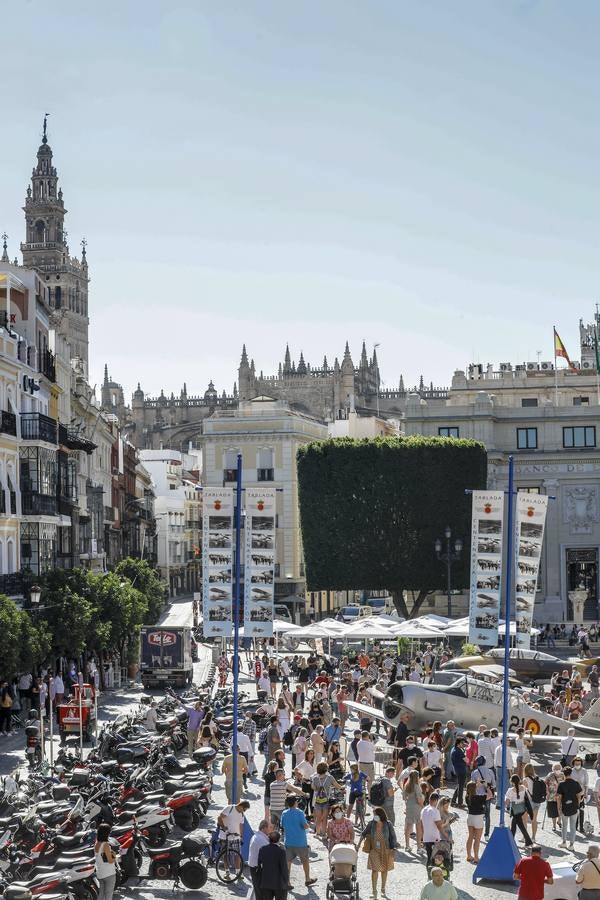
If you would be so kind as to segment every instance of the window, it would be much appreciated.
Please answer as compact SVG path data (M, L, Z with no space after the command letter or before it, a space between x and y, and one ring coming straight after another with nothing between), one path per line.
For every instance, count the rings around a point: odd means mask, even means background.
M517 449L537 449L537 428L517 428Z
M223 460L223 478L224 482L237 482L237 461L238 451L234 449L224 451Z
M526 407L538 407L538 398L521 398L521 406L525 408Z
M542 492L539 486L520 486L516 488L518 493L539 494Z
M459 438L459 427L450 427L446 426L444 427L438 427L438 436L443 437Z
M574 427L563 427L563 447L567 448L596 447L596 430L595 426L578 426Z
M274 452L272 448L260 448L257 452L257 481L274 481Z
M573 405L576 406L583 406L581 405L589 406L589 397L580 396L578 397L574 397L573 400Z

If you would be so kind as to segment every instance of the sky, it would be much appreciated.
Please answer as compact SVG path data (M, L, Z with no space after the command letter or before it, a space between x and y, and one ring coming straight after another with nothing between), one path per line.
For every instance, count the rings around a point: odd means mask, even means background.
M598 240L600 213L600 57L600 5L594 0L362 0L245 0L213 2L173 0L106 0L101 4L31 0L3 7L0 169L0 231L7 230L12 259L25 232L21 206L41 135L43 112L49 112L49 138L64 194L71 251L79 256L81 237L86 237L90 276L90 381L99 385L105 361L129 398L138 381L147 394L178 392L185 380L189 394L203 393L210 378L219 391L232 389L244 341L258 371L274 374L289 341L291 353L316 364L342 356L346 339L357 364L362 340L377 350L384 387L424 381L447 386L454 371L474 362L553 360L552 325L556 325L573 359L578 359L578 321L591 321L600 295Z

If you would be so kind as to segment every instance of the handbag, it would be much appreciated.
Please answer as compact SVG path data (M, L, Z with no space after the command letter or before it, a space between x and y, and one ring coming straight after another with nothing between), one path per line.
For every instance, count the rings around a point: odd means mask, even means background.
M362 846L363 852L368 853L370 853L372 849L372 839L370 834L367 834L364 841Z

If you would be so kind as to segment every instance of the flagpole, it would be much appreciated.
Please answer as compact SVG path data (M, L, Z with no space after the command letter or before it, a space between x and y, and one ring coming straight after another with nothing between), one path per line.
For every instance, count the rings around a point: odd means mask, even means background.
M553 328L553 336L554 358L554 363L555 385L555 406L558 407L558 388L557 365L556 342L556 338L557 334L555 325Z

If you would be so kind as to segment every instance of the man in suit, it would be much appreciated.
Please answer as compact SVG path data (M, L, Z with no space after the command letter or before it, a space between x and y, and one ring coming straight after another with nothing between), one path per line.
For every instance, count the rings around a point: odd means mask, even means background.
M280 834L277 830L269 834L269 844L260 848L258 855L257 880L260 887L260 900L287 900L287 896L289 884L288 869L285 850L280 841Z

